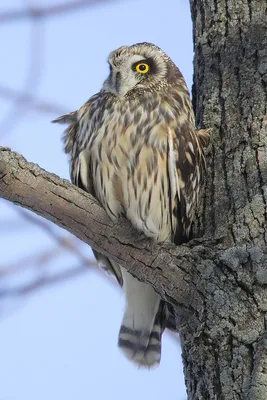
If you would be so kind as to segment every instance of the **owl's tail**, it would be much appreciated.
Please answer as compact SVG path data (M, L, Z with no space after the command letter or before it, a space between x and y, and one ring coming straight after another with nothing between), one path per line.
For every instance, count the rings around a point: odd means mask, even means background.
M164 314L162 311L162 303L159 295L148 285L139 281L128 273L123 268L122 272L123 278L123 286L126 296L126 307L119 335L118 345L125 355L129 359L140 366L147 367L151 367L159 364L161 356L161 338L164 328Z

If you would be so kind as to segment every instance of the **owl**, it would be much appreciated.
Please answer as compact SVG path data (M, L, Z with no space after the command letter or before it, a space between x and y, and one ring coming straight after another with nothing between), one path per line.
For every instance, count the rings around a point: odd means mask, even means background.
M78 110L62 116L52 122L69 124L64 134L65 151L70 155L70 175L73 183L96 197L111 218L115 221L124 215L135 228L157 243L168 242L179 245L188 239L201 188L204 165L203 149L208 138L208 132L204 130L197 131L189 93L181 72L167 55L158 46L148 43L139 43L129 46L123 46L112 52L108 58L110 72L100 91L94 95ZM150 367L159 364L161 356L161 338L165 327L171 325L170 308L148 284L139 281L111 259L94 251L99 266L112 273L125 292L125 309L119 333L118 346L128 358L140 366Z

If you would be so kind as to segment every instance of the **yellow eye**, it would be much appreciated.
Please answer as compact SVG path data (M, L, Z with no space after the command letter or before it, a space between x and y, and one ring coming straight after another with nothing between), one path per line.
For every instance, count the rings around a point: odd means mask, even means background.
M150 69L148 64L144 63L140 63L138 64L137 64L135 68L137 72L141 73L142 74L146 74L149 70Z

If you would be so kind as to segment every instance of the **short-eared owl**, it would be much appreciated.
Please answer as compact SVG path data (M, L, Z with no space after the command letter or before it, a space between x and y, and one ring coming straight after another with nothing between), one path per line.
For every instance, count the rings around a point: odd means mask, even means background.
M187 87L180 71L166 54L157 46L147 43L140 43L130 46L123 46L111 53L108 59L110 72L100 92L91 97L80 109L60 117L53 122L69 124L64 136L65 150L70 156L70 168L72 182L97 198L112 219L118 219L122 214L139 230L157 242L169 241L179 244L187 240L198 199L204 165L203 147L208 136L206 131L196 131L193 111ZM119 334L118 345L129 359L142 366L151 366L159 363L161 355L161 337L168 319L168 307L150 286L137 280L113 261L95 251L96 259L101 267L112 272L123 287L126 297L126 306Z

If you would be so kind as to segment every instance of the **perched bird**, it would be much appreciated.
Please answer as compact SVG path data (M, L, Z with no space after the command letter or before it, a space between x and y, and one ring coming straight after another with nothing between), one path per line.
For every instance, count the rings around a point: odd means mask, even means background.
M158 47L149 43L139 43L131 46L123 46L110 53L108 60L110 72L99 93L95 94L78 110L62 116L52 122L68 124L64 137L65 150L70 156L70 170L72 182L97 198L111 218L116 221L122 214L139 230L157 242L172 242L178 245L187 240L199 195L204 167L203 147L209 135L205 130L197 131L189 93L181 72L167 55ZM141 366L151 366L159 363L161 355L161 337L164 329L168 322L168 306L150 286L137 280L115 262L94 251L98 264L114 274L124 290L126 297L126 306L119 334L118 345L129 359Z

